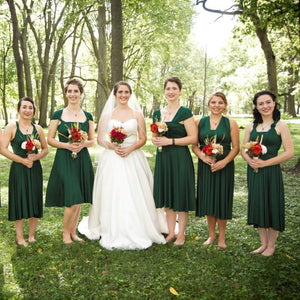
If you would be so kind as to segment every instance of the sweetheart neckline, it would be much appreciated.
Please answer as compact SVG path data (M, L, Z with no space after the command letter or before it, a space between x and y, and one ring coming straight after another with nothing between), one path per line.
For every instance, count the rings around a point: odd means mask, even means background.
M134 118L130 118L132 119L129 119L123 122L115 119L111 119L111 121L116 121L122 124L127 123L127 122L133 120L137 120Z

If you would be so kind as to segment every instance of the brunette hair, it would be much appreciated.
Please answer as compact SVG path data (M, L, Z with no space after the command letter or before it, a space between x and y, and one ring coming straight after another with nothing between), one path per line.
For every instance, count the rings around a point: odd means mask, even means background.
M113 94L116 95L118 90L121 85L124 85L128 87L131 95L132 93L132 89L130 85L125 81L120 81L116 83L115 84L113 88Z
M253 99L253 103L255 106L254 110L253 108L254 123L263 123L262 117L258 110L257 109L257 98L263 95L269 95L275 103L275 106L273 112L273 120L275 121L280 120L281 116L281 114L279 110L279 104L276 100L276 96L271 92L267 90L263 90L255 94Z
M64 92L67 93L68 86L72 84L75 85L77 85L79 89L81 94L83 94L84 90L83 86L83 82L80 79L76 78L70 78L65 84L64 88Z
M22 104L22 101L27 101L29 102L33 105L34 115L36 111L35 103L34 105L34 100L30 97L24 96L26 97L22 97L19 101L17 105L17 107L18 113L20 109Z
M182 89L182 84L181 80L177 77L176 76L172 76L172 77L167 78L164 83L164 89L165 89L168 82L172 82L176 83L180 90Z
M220 97L224 102L226 106L223 113L226 114L227 114L228 108L227 110L228 103L227 99L224 93L219 91L214 93L209 97L208 102L208 106L213 97Z

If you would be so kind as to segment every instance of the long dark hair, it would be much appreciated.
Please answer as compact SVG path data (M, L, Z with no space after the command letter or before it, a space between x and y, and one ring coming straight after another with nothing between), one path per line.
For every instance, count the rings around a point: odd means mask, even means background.
M279 104L276 100L276 96L271 92L266 90L264 90L255 94L253 99L253 103L255 106L254 110L253 108L254 123L263 123L262 117L258 110L257 109L257 98L263 95L269 95L275 103L275 106L273 112L273 120L275 121L280 120L280 114L281 116L279 109Z

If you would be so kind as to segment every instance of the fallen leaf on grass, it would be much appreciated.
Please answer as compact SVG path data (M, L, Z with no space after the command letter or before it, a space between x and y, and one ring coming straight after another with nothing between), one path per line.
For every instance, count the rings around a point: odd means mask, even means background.
M38 248L37 251L38 254L41 254L43 250L42 248Z
M171 294L178 296L180 294L172 287L170 287L169 290Z

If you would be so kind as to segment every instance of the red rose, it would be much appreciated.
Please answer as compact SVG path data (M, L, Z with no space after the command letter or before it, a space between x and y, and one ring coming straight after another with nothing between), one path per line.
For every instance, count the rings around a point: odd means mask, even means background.
M72 138L77 141L80 141L81 137L81 134L78 132L76 131L72 133Z
M256 144L252 147L253 154L256 156L259 156L262 152L262 148L260 144L258 143Z
M157 133L158 131L158 126L154 123L153 123L150 125L152 133Z
M213 147L210 145L206 145L202 148L202 152L209 156L210 156L214 153L212 153Z
M123 133L119 132L117 132L117 139L119 140L123 140L125 136Z
M111 137L116 137L117 135L117 131L114 129L112 129L111 132Z
M34 147L34 145L31 139L28 138L27 140L26 147L27 152L28 151L32 151L32 150Z

